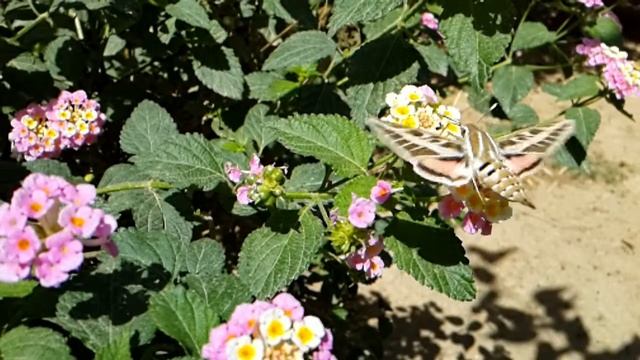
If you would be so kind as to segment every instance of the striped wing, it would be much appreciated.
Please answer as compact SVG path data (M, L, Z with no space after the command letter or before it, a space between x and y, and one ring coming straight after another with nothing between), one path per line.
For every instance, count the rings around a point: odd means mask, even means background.
M514 132L498 139L497 143L501 151L501 155L505 158L504 162L515 175L522 176L527 176L539 169L543 159L555 151L562 145L573 135L575 127L574 121L570 120L561 121L533 127Z
M367 122L373 133L375 133L382 143L388 147L401 158L412 164L415 172L422 177L430 181L450 186L460 186L469 182L472 172L464 148L463 140L451 140L440 137L422 129L412 129L406 128L371 117Z

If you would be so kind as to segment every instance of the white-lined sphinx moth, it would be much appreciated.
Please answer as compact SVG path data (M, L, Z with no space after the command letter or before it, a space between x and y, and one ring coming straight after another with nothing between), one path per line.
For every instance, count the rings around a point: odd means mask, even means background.
M573 133L575 125L570 119L520 130L494 140L488 133L473 125L460 125L462 129L462 137L443 137L429 130L418 128L407 128L375 118L370 118L367 122L369 126L382 142L401 158L412 164L415 172L425 179L451 187L461 186L472 181L477 189L488 188L509 200L533 207L527 198L521 179L539 169L543 159L564 143Z

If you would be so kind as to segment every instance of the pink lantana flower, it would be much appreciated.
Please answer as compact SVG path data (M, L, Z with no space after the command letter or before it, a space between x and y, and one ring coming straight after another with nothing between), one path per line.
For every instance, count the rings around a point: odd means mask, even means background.
M88 206L77 207L67 206L60 213L58 222L64 227L67 227L73 234L88 238L93 234L100 223L104 215L102 211L98 209L94 209Z
M378 180L375 186L371 190L370 198L378 204L382 204L388 200L392 192L392 188L390 183L386 181L382 180Z
M10 259L15 259L21 264L26 264L32 261L35 257L41 246L39 238L31 226L26 226L23 230L9 235L6 241L5 250L6 251L5 256Z
M281 293L272 299L271 303L277 307L283 310L285 314L292 320L296 321L302 319L304 315L304 309L299 301L292 295L288 293Z
M10 204L2 204L0 207L0 236L6 236L13 233L21 231L25 226L27 222L27 216L21 212L10 209Z
M578 0L578 1L586 6L586 7L591 8L597 8L605 6L602 0Z
M346 261L349 266L359 271L363 271L368 279L375 278L381 276L384 268L384 263L382 259L379 255L383 249L383 241L377 237L371 236L368 241L366 246L364 246L353 253L347 256Z
M439 100L437 95L433 89L427 85L423 85L418 88L420 92L421 92L426 103L430 104L434 104L438 102Z
M317 350L312 354L312 360L334 360L337 358L332 354L333 346L333 336L331 330L325 328L325 334L321 341L320 345L319 345Z
M472 212L468 212L466 216L464 217L462 225L464 231L470 234L475 234L479 232L483 235L490 235L492 230L492 224L484 217L480 214Z
M463 202L457 200L450 194L443 197L438 204L438 209L440 216L444 219L449 219L458 217L461 213L465 206Z
M435 15L429 12L424 12L421 16L421 24L426 27L432 30L437 31L439 28L439 22Z
M264 166L261 164L260 159L257 155L258 154L254 154L251 158L249 164L250 169L249 170L250 174L256 176L260 176L264 170Z
M226 163L224 167L226 173L229 180L236 184L240 182L242 179L243 174L241 169L238 166L231 163Z
M93 185L87 184L80 184L75 186L68 186L64 188L63 193L62 201L68 204L79 207L93 204L95 200L96 196L96 189Z
M358 228L366 228L373 224L375 218L375 214L376 206L374 202L368 199L360 198L353 194L352 197L352 202L348 210L348 219L352 225Z
M251 190L251 186L241 186L236 189L236 196L238 203L242 204L243 205L247 205L251 203L252 201L249 196Z
M274 307L272 304L262 301L257 301L251 304L242 304L236 307L230 318L229 323L230 329L237 332L240 336L253 334L257 329L260 315L265 311Z

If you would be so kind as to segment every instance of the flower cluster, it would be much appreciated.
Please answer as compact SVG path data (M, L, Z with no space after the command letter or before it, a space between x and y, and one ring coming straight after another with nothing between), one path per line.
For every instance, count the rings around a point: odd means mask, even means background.
M418 87L411 85L405 85L399 93L392 92L386 94L385 101L389 107L389 111L388 115L382 117L381 120L395 123L408 128L422 128L433 132L443 136L448 136L461 137L462 132L460 124L461 115L460 111L456 107L442 104L433 89L426 85Z
M118 253L115 245L111 240L111 234L115 231L117 224L115 219L101 210L91 207L96 197L96 188L89 184L73 185L59 177L34 173L23 180L22 187L14 192L11 201L0 206L0 282L16 282L33 275L45 287L55 287L68 279L70 272L78 268L83 261L83 246L102 246L114 256Z
M579 0L577 1L583 4L588 8L599 8L604 6L604 4L602 0Z
M439 22L438 20L433 13L428 12L424 12L421 16L421 24L425 27L435 31L438 31L439 27Z
M247 205L253 203L262 203L266 205L272 205L278 197L285 193L282 187L285 177L286 167L275 167L271 165L263 166L258 156L254 154L249 161L249 171L241 170L237 164L225 163L225 171L230 181L237 185L235 191L237 200L240 204Z
M336 250L346 255L346 263L352 268L358 271L364 272L366 278L371 279L381 276L385 265L380 255L384 247L382 238L376 235L370 227L374 224L376 213L376 205L385 203L390 197L393 190L391 184L386 181L380 180L371 189L369 199L358 197L353 193L352 201L348 210L348 216L346 220L333 213L334 227L330 237L333 245ZM361 244L359 248L354 250L357 244Z
M303 306L295 297L287 293L279 293L271 302L257 301L250 304L241 304L236 307L229 321L212 329L209 336L209 342L202 348L202 357L209 360L227 360L297 359L330 360L336 358L332 355L333 339L331 331L325 327L319 318L309 315L305 316Z
M9 135L13 150L22 155L29 161L41 158L53 158L59 155L61 151L67 148L77 149L84 144L90 144L94 142L97 136L101 131L106 118L105 114L100 112L100 104L94 100L89 99L84 91L80 90L74 92L62 91L60 95L45 105L32 104L17 113L11 121L12 130Z
M462 225L463 230L471 234L475 234L479 232L483 235L491 235L492 224L509 219L512 214L512 209L509 204L509 201L498 194L489 189L482 189L480 194L476 190L473 184L470 183L463 186L450 189L450 193L442 198L438 205L439 213L442 218L447 219L457 218L463 216Z
M630 96L636 96L640 95L640 71L632 61L628 60L628 54L615 46L609 46L603 43L598 40L585 38L576 48L576 52L587 57L586 66L595 67L601 66L602 77L606 83L608 88L613 91L615 95L619 100Z

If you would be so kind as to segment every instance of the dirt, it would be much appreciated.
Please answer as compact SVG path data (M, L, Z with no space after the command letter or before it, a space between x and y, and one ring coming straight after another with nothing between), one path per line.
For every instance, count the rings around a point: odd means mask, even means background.
M602 122L588 153L590 174L576 175L554 170L533 181L535 185L529 192L537 210L515 205L513 218L494 227L490 237L471 236L459 231L474 271L478 295L473 302L456 302L422 286L406 274L393 267L386 270L382 278L373 284L362 288L362 293L373 307L380 301L388 302L391 308L386 311L393 321L394 329L390 337L384 340L386 359L640 359L640 124L625 117L604 101L590 105L601 112ZM550 118L566 105L537 90L526 101L535 108L542 119ZM624 108L632 114L640 114L640 100L631 99Z

